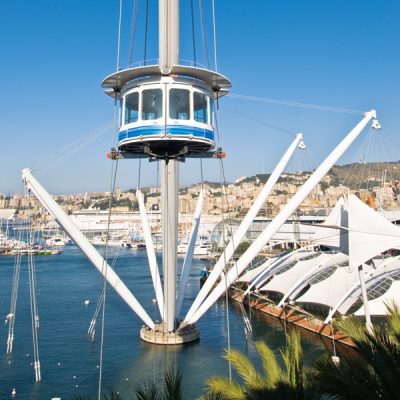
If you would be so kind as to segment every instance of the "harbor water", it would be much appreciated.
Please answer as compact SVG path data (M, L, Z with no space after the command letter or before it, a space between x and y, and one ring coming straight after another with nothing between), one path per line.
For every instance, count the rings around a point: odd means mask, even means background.
M94 312L102 281L100 276L76 246L64 246L62 254L49 256L35 256L39 313L40 317L39 346L42 380L39 384L34 382L32 343L27 257L22 257L13 354L6 356L7 326L4 322L0 325L1 370L0 375L0 399L50 399L54 397L70 399L77 395L96 395L98 386L101 318L97 322L95 339L93 343L86 333ZM103 388L105 393L112 389L129 399L134 399L134 389L142 383L152 381L161 382L164 369L175 363L182 371L184 399L195 399L203 392L208 377L215 375L228 376L228 364L222 357L224 350L228 345L228 330L230 334L231 347L243 351L256 363L258 362L255 341L262 339L278 353L285 342L284 327L281 322L267 318L261 314L247 311L251 321L253 332L247 336L244 329L243 316L238 306L228 301L229 331L226 304L222 299L206 313L196 325L201 331L200 340L189 345L164 347L142 342L138 336L142 323L112 289L107 289L103 366ZM146 251L121 248L111 250L120 253L114 268L154 320L158 318L147 260ZM9 312L14 262L14 257L4 255L0 260L0 316L4 321ZM197 294L199 287L200 270L207 262L195 259L189 280L183 309L187 310ZM325 349L323 342L316 335L302 334L306 365L310 365ZM16 397L10 396L15 387Z

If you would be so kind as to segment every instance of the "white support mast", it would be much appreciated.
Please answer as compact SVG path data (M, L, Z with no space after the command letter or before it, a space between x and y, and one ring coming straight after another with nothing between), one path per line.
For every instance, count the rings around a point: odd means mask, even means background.
M162 73L163 74L168 76L173 66L179 64L179 0L159 0L159 66Z
M186 321L190 320L191 318L202 302L206 297L213 286L230 260L235 251L242 240L248 229L261 208L265 203L273 187L284 170L302 139L302 134L298 133L293 141L276 166L274 170L258 196L226 247L223 252L193 303L185 318Z
M124 104L133 96L140 94L136 112L141 114L146 103L146 115L134 121L127 117L126 110L119 127L118 150L109 153L116 158L149 158L160 161L160 165L163 260L163 320L152 329L142 328L139 335L146 342L169 345L175 345L197 340L199 336L199 330L195 327L188 327L184 330L177 330L176 315L177 287L177 270L179 163L187 158L210 158L214 155L210 152L216 147L214 121L211 113L213 101L226 94L231 85L229 80L218 72L198 67L179 64L179 0L159 0L159 60L157 65L150 64L119 70L106 77L101 84L107 93ZM197 96L202 99L202 116L200 120L197 116L198 105Z
M364 309L366 320L366 326L367 330L371 333L373 332L373 326L371 320L370 312L369 307L367 292L365 284L363 267L362 263L358 268L358 272L361 290Z
M147 253L149 264L153 285L155 292L161 319L163 319L164 307L164 301L162 289L162 285L159 272L154 246L151 235L151 231L146 212L143 195L141 191L137 188L136 194L138 201L143 232L145 240Z
M164 293L165 306L163 311L165 326L168 332L172 332L175 330L176 286L177 262L178 224L178 193L179 187L178 183L179 163L178 159L167 158L160 161L161 165L161 199L163 251ZM169 74L173 65L179 64L179 0L159 0L159 65L160 69L163 74ZM167 120L167 115L163 115L166 122Z
M178 214L178 160L161 160L161 200L162 222L162 227L163 249L162 253L163 259L164 283L164 293L165 305L163 314L164 318L165 326L168 332L175 331L175 314L176 292L177 260L178 224L177 218Z
M149 328L153 329L155 324L134 296L110 266L106 262L104 259L63 210L55 201L39 182L34 178L30 169L22 169L22 176L25 186L32 191L41 203L56 220L60 225L68 234L99 272L106 277L107 281L127 304L141 319Z
M223 275L221 281L215 289L211 292L209 296L192 316L191 318L185 318L182 324L193 324L213 305L224 292L226 288L236 281L239 276L254 258L263 248L277 231L292 214L309 194L335 163L343 154L358 136L372 118L376 118L376 113L374 109L365 114L364 118L358 123L328 156L324 161L314 172L298 191L275 218L271 222L247 250L238 261L236 267L230 270L226 276L226 283Z

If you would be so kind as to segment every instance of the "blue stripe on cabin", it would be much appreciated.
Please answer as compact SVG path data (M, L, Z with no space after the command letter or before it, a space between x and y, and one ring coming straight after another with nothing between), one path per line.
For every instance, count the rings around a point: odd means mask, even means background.
M175 136L188 136L192 135L194 138L199 137L211 140L214 140L214 132L210 130L191 126L171 125L166 125L167 134L173 138ZM121 141L125 139L138 137L153 136L157 136L164 137L165 127L160 125L149 125L147 126L142 126L128 129L120 132L118 140Z

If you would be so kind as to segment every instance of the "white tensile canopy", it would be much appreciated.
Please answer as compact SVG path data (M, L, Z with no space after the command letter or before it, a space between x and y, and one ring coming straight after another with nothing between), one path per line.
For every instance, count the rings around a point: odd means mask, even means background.
M330 277L311 286L309 290L303 295L296 299L297 302L322 304L333 308L339 301L358 281L358 272L357 268L350 268L352 267L342 265L336 269L336 270ZM366 266L366 270L370 270L370 267Z
M400 308L400 281L394 281L388 290L381 296L372 300L368 301L370 315L381 316L386 315L387 311L386 304L391 305L394 303L398 307ZM357 316L365 316L364 304L354 313Z
M356 195L350 195L348 199L349 245L350 250L349 255L350 261L350 265L356 267L387 250L394 248L400 248L400 229L364 203Z
M260 266L254 268L247 271L240 277L238 281L250 283L251 282L260 274L274 262L277 258L278 257L272 257L267 260L267 261L263 262Z
M257 277L256 288L259 289L275 274L280 274L284 272L288 271L295 266L297 262L301 260L305 260L316 257L320 254L313 250L306 248L301 248L296 250L289 254L285 254L281 257L277 259L275 263L271 264L269 268L264 271L264 273Z
M301 260L296 263L293 267L282 273L277 272L274 276L272 280L260 288L261 291L272 291L279 292L285 294L293 285L297 281L303 276L309 272L315 265L319 265L328 259L332 256L331 254L321 253L315 253L315 257L310 258L305 260Z
M350 195L347 200L340 209L342 213L341 223L345 221L346 217L342 214L347 213L347 227L340 225L342 230L348 230L349 266L339 268L329 278L314 285L303 295L296 300L300 302L323 304L328 306L343 313L347 312L351 305L347 300L356 290L359 286L358 267L363 264L363 274L373 276L373 267L365 264L364 263L379 255L383 252L390 249L400 247L400 229L365 204L354 195ZM359 296L353 297L353 304ZM371 287L373 282L370 281L368 286ZM340 306L346 302L346 307Z
M281 307L287 299L294 300L308 285L322 281L326 279L334 273L336 269L342 265L348 265L348 256L344 254L339 252L340 253L331 254L329 258L326 259L322 262L310 268L308 272L297 280L293 284L287 291L284 295L279 304Z
M341 197L326 219L320 226L315 226L315 233L313 239L314 243L336 249L342 249L340 250L348 255L348 234L347 229L340 229L340 227L347 228L347 205L343 197Z

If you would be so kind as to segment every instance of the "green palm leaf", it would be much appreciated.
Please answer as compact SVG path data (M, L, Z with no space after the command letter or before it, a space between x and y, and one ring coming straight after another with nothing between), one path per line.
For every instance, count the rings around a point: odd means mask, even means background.
M230 378L216 376L211 378L206 381L210 389L209 393L216 395L220 395L222 399L237 400L244 400L248 398L247 396L246 389L241 385L233 380L228 379Z
M396 303L392 302L391 303L387 303L385 304L387 311L388 314L387 319L389 326L389 331L391 335L400 347L400 311Z
M370 333L362 322L353 317L339 322L337 326L353 339L359 354L356 358L343 356L339 365L334 365L329 359L321 360L315 364L318 370L319 382L327 393L339 395L339 399L374 399L379 398L387 400L399 399L398 384L400 380L400 318L398 308L394 305L387 305L388 313L387 318L389 329L384 330L377 326Z
M341 400L375 400L379 398L383 398L381 392L377 392L378 383L376 379L369 368L367 363L359 357L342 357L339 366L333 363L329 355L325 355L314 364L317 370L317 379L320 390L325 396L335 396Z
M164 397L163 395L164 400L182 400L182 376L179 370L173 369L175 368L170 368L164 372L164 385L165 383Z
M293 388L297 388L298 390L302 390L303 384L303 353L301 345L300 333L296 330L292 330L289 334L286 335L287 344L285 348L281 350L281 354L284 361L285 366L286 370L286 378L288 382Z
M139 400L161 400L161 396L158 387L153 383L149 384L143 383L142 386L136 389L136 398Z
M265 342L261 341L256 341L255 345L261 358L264 372L266 378L265 381L265 386L268 388L273 388L278 380L282 377L283 373L278 363L275 355L271 349L267 346Z
M112 390L111 389L109 396L105 395L104 396L104 400L122 400L122 397L117 393Z
M258 372L255 367L249 359L244 354L239 351L233 350L229 351L226 351L224 358L229 361L244 381L247 387L251 389L261 389L266 387L266 383L262 376Z
M197 399L200 400L223 400L221 393L217 392L212 392L214 391L210 390L208 392L202 395Z

